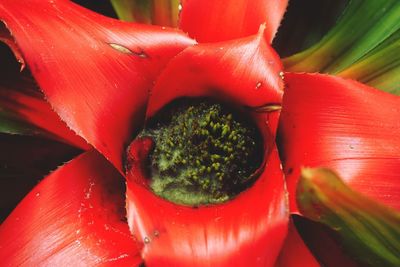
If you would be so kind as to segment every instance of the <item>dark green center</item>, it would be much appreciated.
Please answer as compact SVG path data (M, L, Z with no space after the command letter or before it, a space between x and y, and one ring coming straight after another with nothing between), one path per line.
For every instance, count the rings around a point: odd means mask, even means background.
M200 205L221 203L233 197L245 189L254 181L253 174L262 162L263 151L261 137L256 126L249 118L234 112L226 106L215 102L183 99L170 104L156 115L140 135L151 137L155 144L154 150L150 156L151 188L158 195L175 203L187 205Z

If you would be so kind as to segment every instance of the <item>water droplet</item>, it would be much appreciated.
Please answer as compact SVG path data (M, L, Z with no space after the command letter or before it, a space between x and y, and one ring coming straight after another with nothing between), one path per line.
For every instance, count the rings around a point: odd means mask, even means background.
M256 83L256 87L255 87L257 90L261 88L263 84L262 85L262 81L261 83L260 81Z
M162 26L161 29L164 30L167 28L164 26Z
M38 197L40 196L40 192L37 192L35 196Z
M280 71L282 72L279 72L279 75L283 81L284 77L284 72Z
M154 230L153 234L155 237L159 237L160 234L158 230Z
M89 189L88 187L87 191L84 191L85 195L85 197L84 195L85 199L89 199L90 198L92 193L93 187L95 184L92 182L89 183Z
M144 241L145 244L149 244L150 242L150 238L146 237L145 236Z
M179 12L182 11L182 7L183 8L181 3L180 5L179 3L178 8Z

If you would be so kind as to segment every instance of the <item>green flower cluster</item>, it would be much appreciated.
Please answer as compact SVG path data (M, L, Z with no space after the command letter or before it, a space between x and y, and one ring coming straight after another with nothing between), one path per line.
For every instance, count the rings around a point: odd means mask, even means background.
M154 192L164 198L176 203L187 205L196 205L220 203L231 198L249 186L252 175L262 162L262 141L256 126L248 119L235 113L229 108L219 103L208 101L190 100L186 99L170 105L159 113L141 135L150 137L154 140L155 146L150 158L151 182L151 187Z

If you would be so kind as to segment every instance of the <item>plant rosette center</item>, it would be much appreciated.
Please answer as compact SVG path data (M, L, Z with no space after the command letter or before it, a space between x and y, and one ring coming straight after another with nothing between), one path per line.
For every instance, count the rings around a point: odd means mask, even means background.
M264 156L264 149L262 136L255 122L244 111L240 112L233 107L208 99L189 99L185 98L174 101L163 108L147 122L145 127L139 134L137 140L147 140L151 145L148 150L148 155L142 159L141 165L147 175L146 183L153 193L164 199L180 205L195 206L223 203L233 198L251 186L257 178L257 170L261 167Z

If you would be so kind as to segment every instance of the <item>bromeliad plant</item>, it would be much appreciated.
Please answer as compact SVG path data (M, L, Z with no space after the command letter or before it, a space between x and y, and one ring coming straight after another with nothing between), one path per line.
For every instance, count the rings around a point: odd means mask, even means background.
M400 98L369 86L396 93L399 89L399 54L400 4L396 1L351 1L339 21L325 37L306 51L282 60L270 45L287 7L287 1L210 1L182 0L179 29L124 22L102 16L65 0L5 0L0 3L0 40L8 46L19 63L19 70L10 62L2 73L0 107L1 131L22 134L34 132L46 138L62 141L85 152L51 173L25 197L0 228L0 255L5 266L87 266L304 266L395 266L399 265L400 153ZM169 8L153 13L157 23L170 23L177 9ZM290 219L290 214L297 214L321 223L310 231L303 224ZM301 166L331 168L337 173L324 169L305 169ZM119 14L123 2L113 1ZM320 248L327 244L335 246L327 251ZM124 18L136 18L137 12L133 13ZM314 253L304 245L302 236ZM357 79L365 84L341 77Z

